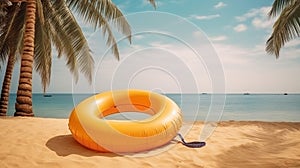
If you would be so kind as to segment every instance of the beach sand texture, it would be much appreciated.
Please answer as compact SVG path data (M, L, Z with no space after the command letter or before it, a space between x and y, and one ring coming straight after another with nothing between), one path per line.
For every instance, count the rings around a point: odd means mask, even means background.
M18 118L8 117L6 118L0 118L0 162L1 168L8 167L12 168L23 167L47 167L51 168L60 167L84 168L113 167L121 168L144 167L142 168L153 167L183 168L198 167L216 168L223 167L268 167L272 168L281 167L300 167L300 123L254 122L236 121L220 122L214 132L206 142L207 146L197 149L188 148L179 143L174 144L169 150L151 156L141 157L137 157L134 155L120 155L109 153L101 153L89 150L83 147L73 139L68 128L68 119L26 118ZM185 138L187 142L198 139L203 123L197 121Z

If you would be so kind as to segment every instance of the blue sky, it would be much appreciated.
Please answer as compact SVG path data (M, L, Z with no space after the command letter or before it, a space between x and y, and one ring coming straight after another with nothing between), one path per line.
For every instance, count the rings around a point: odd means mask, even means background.
M248 92L263 93L280 93L284 92L295 93L300 93L300 42L299 38L289 42L282 50L279 60L264 51L266 39L270 36L274 19L268 19L267 14L273 1L269 0L208 0L158 0L156 10L145 0L126 1L114 0L113 2L122 10L131 25L133 34L133 42L130 46L126 40L122 40L123 36L115 31L120 49L121 61L116 61L107 47L100 32L94 30L80 18L77 18L90 44L95 61L95 77L92 85L87 84L85 77L81 76L79 82L75 84L70 73L65 66L64 60L54 59L51 83L48 92L99 92L111 89L134 88L147 89L162 92L215 92L238 93ZM35 73L33 81L34 92L42 92L39 78ZM14 74L12 92L15 92L17 84L17 75ZM19 72L17 65L15 72Z

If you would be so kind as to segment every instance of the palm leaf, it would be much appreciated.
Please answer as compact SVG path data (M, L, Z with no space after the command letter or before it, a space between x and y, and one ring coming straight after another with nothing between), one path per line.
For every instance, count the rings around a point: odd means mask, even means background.
M2 30L1 28L0 43L0 59L4 62L10 51L16 53L17 50L20 49L21 42L19 41L21 40L23 36L22 32L23 32L25 20L25 16L23 11L25 11L25 3L24 5L19 3L14 3L14 5L10 6L7 15L7 19L3 24L4 26Z
M2 30L0 42L0 51L2 51L5 44L7 45L12 41L9 41L10 34L13 33L14 28L13 25L14 22L19 10L19 7L20 3L16 4L10 7L7 7L8 9L6 16L9 18L5 19L5 23L3 25L5 26L0 30Z
M5 62L8 56L9 52L9 47L6 43L4 46L3 44L0 50L0 60L2 63L6 63ZM0 71L1 69L1 64L0 66ZM1 40L1 36L0 38Z
M120 32L125 35L128 39L131 44L131 30L130 26L120 10L109 0L91 0L93 1L85 0L78 1L76 0L68 0L66 1L69 7L79 13L79 15L83 17L86 22L93 24L94 28L101 27L104 33L107 38L107 42L106 43L107 45L112 47L112 51L118 60L119 58L119 52L115 52L118 50L117 45L115 42L116 41L111 30L108 23L112 23L118 30Z
M112 52L116 57L119 61L119 53L117 44L112 31L109 25L105 19L103 17L102 23L103 21L102 28L103 34L104 36L107 35L107 40L106 45L111 46L112 50Z
M266 45L266 51L271 54L275 54L277 59L279 56L280 48L288 41L295 38L300 36L300 1L294 1L294 3L284 9L278 19L275 23L273 27L273 32L271 36L268 40Z
M155 0L148 0L153 6L156 10L156 5Z
M37 17L38 17L40 21L39 21L43 26L44 22L44 17L42 4L41 0L36 0L37 4Z
M60 31L59 34L53 38L55 43L59 38L60 42L56 44L56 45L63 54L67 60L67 65L74 76L76 81L78 80L78 67L82 73L86 76L91 83L92 79L92 75L94 62L89 49L88 44L84 36L80 27L69 9L66 5L64 1L56 1L52 4L52 8L49 10L55 10L49 18L52 20L48 22L51 24L51 29L55 31L54 33L58 33L57 31ZM61 44L63 46L57 46Z
M281 13L283 9L287 6L289 6L295 2L296 1L298 0L275 0L269 13L270 18L271 17L274 17Z
M60 58L63 54L70 55L69 57L75 57L74 55L74 51L72 47L71 41L69 41L69 37L67 33L61 29L63 25L62 24L61 16L58 15L61 13L58 13L56 8L48 1L43 1L43 10L45 14L45 19L46 25L51 37L51 39L56 48L58 52L58 58Z
M35 37L39 37L35 39L35 56L34 54L35 69L39 74L41 78L41 81L44 93L46 92L46 88L47 88L50 82L51 72L51 66L52 62L51 55L51 45L50 34L49 30L48 32L44 23L44 18L43 11L41 3L40 5L37 5L37 13L41 13L36 19L35 33ZM40 16L41 17L43 18L41 20ZM39 4L39 0L37 1Z

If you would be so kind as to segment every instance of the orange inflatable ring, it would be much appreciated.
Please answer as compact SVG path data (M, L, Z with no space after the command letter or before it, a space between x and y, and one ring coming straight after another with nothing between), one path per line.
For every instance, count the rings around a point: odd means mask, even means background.
M102 152L126 153L143 151L155 148L166 144L174 138L182 125L182 117L180 109L172 100L165 96L152 92L140 90L123 90L119 91L111 91L98 94L86 99L77 105L73 110L69 118L69 128L74 138L81 144L87 148ZM143 120L108 120L103 117L120 112L140 112L152 115L151 117Z

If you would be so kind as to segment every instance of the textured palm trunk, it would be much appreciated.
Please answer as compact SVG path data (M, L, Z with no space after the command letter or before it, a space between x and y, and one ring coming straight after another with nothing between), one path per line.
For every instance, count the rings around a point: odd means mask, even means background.
M24 39L24 44L21 62L20 75L18 88L16 101L15 108L16 112L13 114L16 116L34 116L33 110L32 107L32 73L33 65L34 47L35 29L36 7L36 0L27 0L26 15L26 21Z
M3 82L1 94L0 105L0 116L6 116L8 108L9 98L10 88L12 75L15 61L15 54L14 52L10 52L10 55L9 55L7 64L5 76Z

